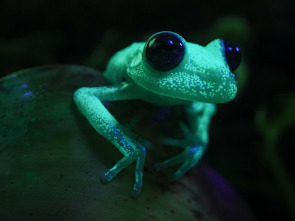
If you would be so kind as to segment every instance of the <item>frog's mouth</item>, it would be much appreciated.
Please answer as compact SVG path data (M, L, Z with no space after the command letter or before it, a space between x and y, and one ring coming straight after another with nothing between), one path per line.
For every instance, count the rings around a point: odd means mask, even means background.
M211 103L224 103L230 101L234 99L237 93L237 82L235 79L234 75L230 75L230 77L223 79L222 83L220 83L210 79L210 76L206 79L202 78L195 74L191 75L181 72L174 73L170 72L172 73L167 73L161 78L158 77L154 78L151 75L140 79L136 81L140 86L149 91L168 97L176 99L182 101L191 101ZM186 77L183 76L186 75Z
M157 80L157 82L149 81L151 82L145 82L145 85L141 85L146 89L151 90L159 94L171 97L176 98L183 101L193 101L211 103L222 103L230 101L234 99L236 95L237 91L237 82L235 79L234 75L230 75L228 78L224 78L221 83L215 81L213 77L202 78L197 75L190 75L189 73L185 73L186 77L183 77L184 73L168 73L167 76Z

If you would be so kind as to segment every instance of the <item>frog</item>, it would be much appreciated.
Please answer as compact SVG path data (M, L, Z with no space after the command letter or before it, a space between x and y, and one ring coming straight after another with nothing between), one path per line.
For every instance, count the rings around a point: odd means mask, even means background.
M74 92L73 99L79 111L89 122L96 131L110 142L122 153L123 157L111 168L103 173L100 178L101 182L108 183L112 180L123 170L135 162L135 177L131 195L136 197L140 195L143 185L143 172L146 156L150 146L131 135L128 129L118 122L114 116L110 113L104 103L127 100L139 100L160 106L180 106L184 108L189 123L178 122L184 135L184 139L167 138L163 137L162 143L180 148L180 153L161 162L155 163L154 168L158 170L179 165L173 176L173 180L179 179L199 162L208 146L210 121L216 110L216 104L232 101L237 95L237 82L233 72L237 69L241 61L241 55L239 47L221 39L216 39L210 42L205 46L185 41L183 37L173 31L162 31L154 34L145 42L136 42L114 54L110 59L104 72L104 76L110 85L94 87L81 87Z

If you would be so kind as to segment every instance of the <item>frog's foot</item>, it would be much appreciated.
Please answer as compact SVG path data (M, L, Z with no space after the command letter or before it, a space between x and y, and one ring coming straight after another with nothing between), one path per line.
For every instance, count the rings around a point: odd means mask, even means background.
M192 133L191 129L189 129L187 125L183 122L180 122L179 125L181 130L184 137L184 139L167 138L163 138L161 141L164 145L181 147L182 148L187 148L188 146L192 146L192 144L196 144L199 143L198 135L197 137L196 134Z
M135 161L135 159L127 157L124 157L119 161L109 170L104 173L100 178L102 183L107 183L111 181L115 176L125 168Z
M150 141L143 138L134 133L129 130L127 131L127 135L140 145L145 147L148 150L152 150L153 148L153 146L151 142Z
M167 138L166 138L162 138L164 139L161 139L161 143L168 146L174 146L184 148L186 147L188 142L184 139Z
M155 164L155 169L158 170L164 169L178 164L181 164L180 168L175 172L172 178L172 180L176 180L178 179L189 170L198 163L202 156L204 152L204 146L197 146L193 147L186 147L184 151L181 153L167 160Z
M128 156L125 156L120 160L109 170L104 173L100 178L100 179L102 183L106 183L110 182L113 178L125 168L135 161L136 161L135 178L135 183L133 187L133 190L132 195L135 197L139 196L140 193L142 189L143 183L143 170L145 159L146 153L146 149L142 146L140 145L137 151L133 153Z

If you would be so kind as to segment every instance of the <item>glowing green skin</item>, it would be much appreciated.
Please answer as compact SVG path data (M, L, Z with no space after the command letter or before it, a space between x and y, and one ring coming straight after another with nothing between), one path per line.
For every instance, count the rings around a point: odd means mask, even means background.
M146 153L146 148L142 144L128 136L127 130L123 128L109 112L101 102L106 101L125 100L136 99L143 100L158 105L183 105L186 109L190 123L189 128L185 125L181 124L183 130L186 138L183 140L178 140L169 138L163 139L166 144L183 147L183 152L176 156L163 162L155 164L158 170L176 164L182 164L175 174L173 179L177 179L194 166L201 158L208 143L208 131L211 118L215 111L215 105L210 103L222 103L232 100L236 96L237 88L235 78L228 66L224 56L221 40L218 39L213 41L204 47L193 43L185 43L185 54L181 63L172 70L165 72L158 71L152 68L147 62L143 52L145 43L134 43L128 47L116 53L110 60L104 74L105 78L111 82L114 86L104 86L92 88L83 87L77 90L74 94L74 99L80 112L86 117L95 130L111 142L124 156L115 166L103 174L101 178L102 182L110 182L119 172L132 163L136 161L135 182L133 189L134 195L138 195L142 188L143 170Z

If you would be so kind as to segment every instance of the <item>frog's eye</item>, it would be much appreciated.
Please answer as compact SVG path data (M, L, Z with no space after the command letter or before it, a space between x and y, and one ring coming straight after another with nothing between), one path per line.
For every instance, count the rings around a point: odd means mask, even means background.
M224 54L228 65L230 69L232 72L237 69L241 61L241 56L240 49L236 46L228 42L224 41L223 42L224 50Z
M150 66L157 70L162 71L167 71L172 69L176 67L182 60L184 56L185 52L185 41L182 37L177 34L172 32L165 31L161 32L155 34L149 38L145 45L145 52L146 59Z

